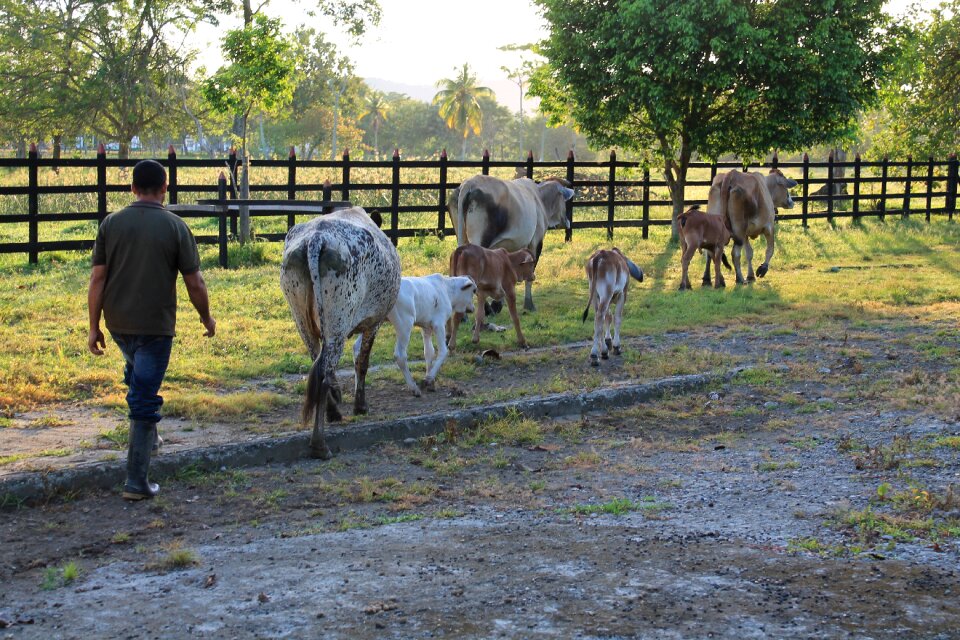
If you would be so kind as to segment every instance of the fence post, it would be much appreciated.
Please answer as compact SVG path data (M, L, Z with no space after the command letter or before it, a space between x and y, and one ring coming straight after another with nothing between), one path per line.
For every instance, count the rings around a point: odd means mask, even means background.
M31 143L28 155L28 212L29 218L28 241L28 258L30 264L38 264L39 248L38 218L39 212L39 191L38 178L39 166L38 162L39 156L36 143Z
M717 163L715 159L711 164L710 170L711 170L710 176L711 186L718 172Z
M771 162L771 169L775 170L778 169L779 160L778 155L778 153L775 149Z
M295 147L291 146L289 151L288 160L287 195L287 200L296 200L296 171L297 167L296 162L297 161ZM289 212L287 216L287 226L288 232L296 223L296 217L295 212Z
M397 247L398 241L399 213L400 186L400 158L399 149L396 148L393 156L392 173L391 214L390 231L390 236L393 244ZM488 156L485 151L485 157L488 162L489 160Z
M828 198L827 203L827 219L830 224L834 223L833 215L834 207L834 196L833 192L834 184L833 180L834 166L834 160L835 162L833 151L831 150L828 157L828 173L826 186Z
M343 163L342 168L342 179L341 181L342 185L341 190L342 200L349 201L350 197L350 160L349 149L345 149L342 158Z
M237 169L238 165L237 150L234 146L230 151L228 163L231 176L230 183L230 192L233 199L239 198L236 188L238 184L238 173ZM236 238L238 234L238 213L231 213L230 218L230 234Z
M880 221L885 221L886 206L887 198L887 187L889 164L889 158L885 155L882 162L881 179Z
M329 180L330 179L326 179L322 186L322 199L325 201L330 201L332 197L332 186ZM333 208L330 206L324 206L321 211L321 216L332 212Z
M482 157L482 175L489 175L490 165L489 166L490 160L489 150L484 149Z
M532 150L528 150L528 155L526 161L526 177L533 180L534 158Z
M903 202L903 209L901 215L901 219L908 219L911 205L912 168L912 156L908 156L907 161L907 166Z
M575 175L575 158L573 149L569 149L566 164L566 178L573 189ZM573 218L573 198L566 201L566 214L569 225L565 232L565 242L571 242L573 230L572 226Z
M608 240L613 240L613 227L615 211L615 191L616 169L616 154L615 150L611 150L610 155L610 160L608 184L608 200L607 223L607 236Z
M802 208L802 228L808 228L809 186L809 158L808 153L805 152L803 158L802 183L803 181L802 192L803 197Z
M168 199L170 204L178 204L178 190L177 167L177 155L173 144L168 145L168 165L167 169L168 173Z
M447 185L448 163L448 158L446 148L441 151L439 163L439 186L438 209L438 217L437 228L439 237L443 239L445 235L445 225L447 206Z
M949 157L948 176L946 192L947 192L945 204L947 211L949 220L952 221L954 213L956 209L956 195L958 183L958 175L959 171L957 153L951 153Z
M217 210L218 226L219 263L222 268L228 268L227 201L227 178L221 170L218 180Z
M930 223L931 219L932 198L933 186L934 160L932 156L928 156L928 165L926 191L926 212L925 219L927 223Z
M861 223L860 216L860 193L861 171L862 170L860 153L858 152L855 156L854 175L852 211L854 218L854 223L859 224Z
M106 151L103 143L101 142L98 147L97 156L97 188L98 204L97 213L99 222L103 221L107 214L107 180Z

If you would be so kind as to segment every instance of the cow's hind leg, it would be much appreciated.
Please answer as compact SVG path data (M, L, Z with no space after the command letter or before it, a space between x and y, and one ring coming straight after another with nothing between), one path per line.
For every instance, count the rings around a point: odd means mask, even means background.
M409 370L408 363L408 350L409 342L413 328L413 322L396 327L396 333L397 335L394 354L396 364L400 370L409 389L411 389L414 395L418 397L421 395L420 389L416 384ZM358 343L362 351L362 344L363 336L358 337ZM359 355L355 360L355 366L359 359Z
M355 382L354 415L366 414L369 410L365 398L365 378L369 365L370 354L379 327L379 323L373 327L366 330L361 333L362 340L359 354L355 363Z
M590 356L590 364L593 366L599 366L599 359L602 348L605 359L607 356L607 349L606 345L601 346L603 338L604 328L604 322L606 314L606 304L599 291L597 293L594 320L594 333L593 344Z
M460 322L464 315L464 314L455 312L446 324L448 328L446 342L450 352L455 351L456 347L457 333Z
M435 391L435 381L441 366L447 357L448 351L446 346L446 342L444 326L442 324L432 328L424 330L424 340L425 356L427 349L427 345L430 344L430 356L427 361L427 370L423 385L424 389L431 391ZM432 338L433 334L437 337L438 351L434 356L432 345Z
M745 243L747 267L747 276L746 278L747 282L755 282L756 280L752 264L753 254L753 247L749 240L750 239L745 239Z
M759 266L756 273L758 278L763 278L766 274L775 249L775 237L772 228L766 228L762 231L766 241L766 250L764 263Z
M705 257L705 269L702 281L702 286L709 286L712 284L711 277L711 256L708 251Z
M506 299L509 311L513 321L518 343L519 346L524 349L528 349L529 345L523 335L517 311L515 295L514 290L510 289L506 293Z
M613 316L613 343L612 350L613 354L619 356L622 352L622 345L620 332L626 298L626 291L623 291L618 297L616 307Z
M716 279L714 286L714 288L725 288L725 281L721 272L722 247L713 250L712 255L712 259L714 263Z

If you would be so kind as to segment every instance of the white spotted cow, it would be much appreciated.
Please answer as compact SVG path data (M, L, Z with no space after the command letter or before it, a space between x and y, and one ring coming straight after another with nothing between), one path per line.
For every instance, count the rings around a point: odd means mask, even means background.
M355 360L355 414L366 413L365 380L371 350L377 331L396 302L401 280L399 255L388 238L361 207L353 207L314 218L291 228L286 237L280 273L281 285L300 335L314 361L309 374L303 409L303 420L306 425L313 419L311 451L314 456L326 459L332 456L323 436L324 411L329 422L342 419L336 403L342 399L335 372L347 338L359 333L362 341Z
M470 277L449 277L438 273L421 277L402 277L398 300L386 318L396 330L395 360L403 375L407 385L417 397L421 397L421 388L414 381L408 367L408 347L414 325L421 329L426 367L426 374L422 385L424 389L434 390L436 377L448 354L446 334L446 324L454 313L474 313L472 298L478 288ZM354 344L354 354L356 360L361 346L361 337ZM437 342L436 351L433 344L435 338Z
M608 352L611 346L615 355L619 355L621 351L620 330L630 275L639 282L643 282L643 274L640 268L626 257L618 248L610 250L597 250L586 262L586 272L589 283L590 296L581 320L585 323L592 303L595 307L595 322L593 342L590 358L591 366L599 366L599 358L608 359ZM615 304L615 311L611 312L610 307ZM611 340L611 325L614 330Z

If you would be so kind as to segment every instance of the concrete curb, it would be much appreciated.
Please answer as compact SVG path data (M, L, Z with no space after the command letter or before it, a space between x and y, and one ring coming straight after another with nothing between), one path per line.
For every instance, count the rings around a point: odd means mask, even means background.
M380 442L399 441L442 433L451 422L465 429L489 419L498 419L513 411L530 418L554 418L634 405L667 395L686 392L729 379L745 368L739 368L726 372L677 376L649 383L624 385L581 393L563 393L504 402L486 406L391 420L327 430L327 442L333 452L367 448ZM205 471L258 466L279 462L289 462L310 458L309 431L297 434L252 440L244 443L208 447L161 455L151 463L151 478L162 479L188 467ZM42 502L57 496L92 489L112 489L125 480L125 461L111 461L85 464L73 468L48 472L28 472L0 480L0 508Z

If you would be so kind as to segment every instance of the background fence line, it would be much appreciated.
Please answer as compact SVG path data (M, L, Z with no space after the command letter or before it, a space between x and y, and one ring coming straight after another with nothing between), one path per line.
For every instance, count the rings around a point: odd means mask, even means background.
M317 194L327 202L335 189L345 201L353 194L374 191L390 191L389 205L376 207L385 218L385 232L396 244L399 238L430 234L442 238L448 235L446 199L459 182L448 180L450 169L477 169L485 175L493 168L512 168L532 179L535 171L567 178L579 194L566 205L571 228L566 230L565 239L570 242L575 229L602 228L612 240L616 228L640 228L644 239L648 238L650 226L671 224L672 201L651 198L651 188L667 188L665 180L651 180L650 168L638 162L618 160L614 151L606 161L577 161L572 150L565 161L536 162L530 152L524 162L492 161L487 151L479 162L450 160L445 151L435 160L402 160L398 151L387 161L355 161L345 152L340 160L299 160L292 148L286 160L251 160L251 168L286 168L286 184L251 184L251 193L297 200L308 194ZM924 160L864 162L858 154L853 162L837 163L831 153L826 162L811 162L807 153L800 162L780 162L775 154L770 162L744 164L740 162L691 162L689 169L710 169L710 180L687 180L687 187L707 187L720 170L752 168L800 169L800 211L785 210L777 216L778 221L800 220L805 228L810 220L877 217L900 213L903 219L922 213L928 223L933 215L945 215L952 221L956 206L959 168L956 153L944 161ZM27 253L29 262L37 264L40 252L91 249L94 239L50 241L39 241L41 224L68 221L100 221L108 214L108 194L129 192L129 184L108 184L108 167L131 168L140 160L108 158L102 144L95 159L41 158L33 144L26 159L0 158L0 169L27 169L27 185L0 187L0 196L27 196L26 213L0 214L0 224L28 224L28 241L0 243L0 253ZM168 202L183 205L181 193L207 194L213 200L223 185L180 183L179 168L224 168L232 178L225 183L228 196L235 199L239 161L235 152L222 159L180 159L171 144L166 158L158 159L168 170ZM39 200L44 194L97 194L96 212L40 213ZM40 168L83 167L96 169L96 185L39 185ZM217 235L196 235L199 243L220 244L221 257L226 256L224 226L229 219L229 235L237 236L237 213L221 211ZM311 183L298 181L298 169L319 168L340 172L340 183ZM391 171L390 182L359 183L352 181L352 169L371 168ZM412 190L436 192L436 205L400 205L402 192ZM400 228L401 214L437 214L436 227ZM405 169L435 169L438 182L401 182L401 171ZM295 224L295 213L263 207L250 213L255 217L285 217L287 229ZM184 218L216 218L205 208L177 212ZM592 209L606 212L600 219L578 220L575 211ZM606 179L578 179L578 170L606 171ZM640 218L617 216L619 208L640 208ZM642 170L642 179L623 179L621 170ZM862 185L880 184L880 194L862 195ZM270 241L283 240L284 233L261 233L257 237ZM706 199L687 198L683 206L706 205ZM811 178L811 169L828 169L826 178ZM824 212L810 211L811 202L825 202ZM651 208L667 208L666 216L651 216ZM889 183L903 183L903 192L891 191ZM852 170L852 176L837 177L839 169ZM850 210L836 208L839 202L850 202ZM933 207L933 199L943 199L943 207ZM864 176L864 169L871 169L880 175ZM912 209L917 200L924 205L922 209ZM812 185L824 187L811 193ZM890 175L901 170L905 175Z

